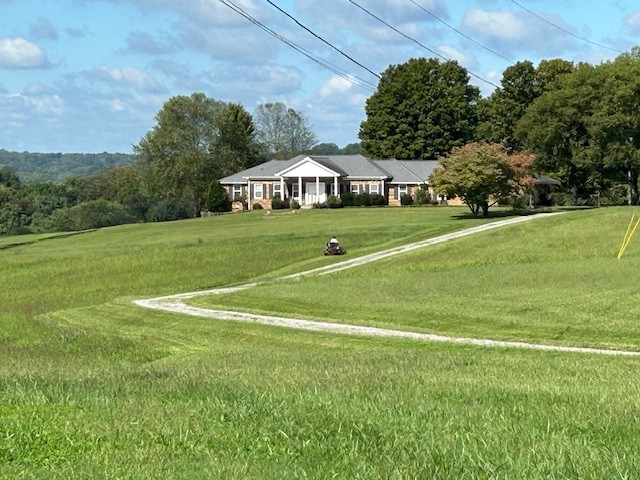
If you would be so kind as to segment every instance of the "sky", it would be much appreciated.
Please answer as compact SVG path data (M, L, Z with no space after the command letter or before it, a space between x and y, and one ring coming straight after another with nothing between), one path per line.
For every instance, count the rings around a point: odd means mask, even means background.
M377 86L379 74L389 67L419 56L455 60L469 70L471 83L478 86L486 97L499 85L503 71L515 62L557 58L595 64L612 59L640 43L640 2L634 0L267 0L0 0L0 148L12 151L97 153L102 152L132 153L132 148L155 124L155 116L170 97L200 92L220 101L239 103L252 115L260 104L277 101L304 114L321 143L334 143L341 147L358 141L359 124L365 119L365 102ZM229 4L272 31L273 36L232 9Z

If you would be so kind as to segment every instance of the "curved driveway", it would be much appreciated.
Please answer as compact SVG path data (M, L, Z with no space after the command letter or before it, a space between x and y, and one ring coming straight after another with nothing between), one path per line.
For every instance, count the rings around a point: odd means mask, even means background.
M272 326L333 333L369 336L403 338L423 341L452 343L493 347L519 348L552 351L632 356L640 356L640 352L633 351L611 350L582 347L572 347L474 338L454 337L423 333L346 324L312 321L302 319L244 313L240 312L199 308L187 305L184 301L194 297L237 292L257 286L258 282L202 291L185 293L146 299L134 300L135 304L142 307L195 316L222 320L264 324ZM440 243L513 224L529 221L556 214L540 214L512 218L462 230L402 246L363 256L283 277L285 279L294 279L309 275L325 275Z

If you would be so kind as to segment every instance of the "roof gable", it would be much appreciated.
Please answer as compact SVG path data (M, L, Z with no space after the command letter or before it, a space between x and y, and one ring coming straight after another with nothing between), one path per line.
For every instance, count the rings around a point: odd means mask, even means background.
M288 167L281 171L276 173L276 176L286 177L339 177L341 174L322 162L317 161L310 157L305 157L296 163Z

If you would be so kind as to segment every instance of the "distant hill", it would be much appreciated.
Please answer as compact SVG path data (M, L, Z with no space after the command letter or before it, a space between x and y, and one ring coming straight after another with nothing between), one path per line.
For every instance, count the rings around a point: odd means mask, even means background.
M86 154L80 153L46 153L12 152L0 148L0 167L8 166L17 173L23 183L33 183L50 181L55 182L61 182L70 177L95 175L118 165L128 165L134 162L135 157L131 154L113 153Z

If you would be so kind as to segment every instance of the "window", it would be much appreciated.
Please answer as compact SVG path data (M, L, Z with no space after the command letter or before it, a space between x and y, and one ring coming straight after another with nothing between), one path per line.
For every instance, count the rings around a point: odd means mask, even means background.
M372 194L379 194L380 192L380 186L378 183L374 183L369 185L369 193Z
M257 200L263 199L263 185L261 184L254 184L253 187L253 198Z
M292 197L294 198L298 198L299 196L299 185L298 183L294 183L292 186Z
M408 188L406 184L399 184L397 187L397 199L401 199L401 196L408 193Z
M277 183L273 184L273 197L279 196L278 197L281 199L283 199L281 187L281 185L280 183Z
M242 197L242 186L240 185L234 185L233 187L232 196L232 200L234 200L240 197Z
M351 192L357 195L360 191L359 187L361 187L357 184L351 184Z

